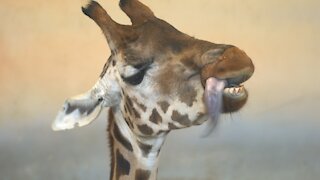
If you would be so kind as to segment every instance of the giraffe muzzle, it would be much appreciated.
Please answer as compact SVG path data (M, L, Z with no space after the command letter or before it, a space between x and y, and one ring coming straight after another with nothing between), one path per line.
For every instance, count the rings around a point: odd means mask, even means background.
M218 112L234 112L242 108L246 102L248 97L248 92L242 84L249 79L252 75L254 71L254 66L250 58L243 51L236 47L232 46L224 51L218 58L211 63L209 63L201 69L201 81L205 89L205 101L210 103L206 103L208 109L208 113L215 112L218 117ZM213 85L218 86L223 84L223 89L216 87L212 87ZM216 99L214 104L213 102L212 98ZM207 93L211 91L215 93ZM213 115L209 115L213 117Z
M218 58L207 64L202 67L201 72L201 81L204 87L205 86L206 80L211 77L214 77L221 80L225 80L227 83L226 87L233 87L238 86L242 83L248 80L253 74L254 70L254 66L250 58L246 54L245 52L236 47L232 46L224 51Z

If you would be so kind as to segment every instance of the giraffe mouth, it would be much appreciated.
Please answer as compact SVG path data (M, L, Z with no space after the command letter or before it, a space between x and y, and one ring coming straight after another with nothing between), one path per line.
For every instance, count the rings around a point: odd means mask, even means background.
M248 93L242 84L236 85L228 86L228 82L225 80L221 80L211 77L206 80L205 87L204 96L204 100L207 110L207 112L210 118L209 127L205 133L205 136L211 133L214 128L217 124L221 113L226 112L233 112L239 110L246 102L248 97Z
M247 99L248 95L248 94L246 90L242 84L236 85L233 84L231 85L228 84L228 81L224 80L221 80L214 77L211 77L206 80L205 87L204 96L204 100L207 110L207 112L209 116L211 127L208 132L212 132L210 131L215 127L222 112L233 112L239 110L245 103Z
M220 113L228 113L235 112L239 110L244 106L247 101L248 97L248 91L243 87L242 83L246 82L252 75L254 71L254 67L250 58L241 50L235 47L230 47L223 52L214 62L206 64L201 70L201 82L205 88L205 102L209 116L211 120L212 124L216 124L218 120Z
M239 84L241 85L233 85L230 87L225 87L223 91L223 94L226 96L228 96L236 98L242 97L246 94L246 90L244 86L245 85Z
M247 98L248 97L248 93L243 84L235 85L236 84L231 85L228 85L228 82L224 80L220 80L216 78L212 77L206 80L204 95L207 108L209 114L212 114L213 119L217 119L220 113L224 111L223 106L226 100L227 101L232 102L241 101Z

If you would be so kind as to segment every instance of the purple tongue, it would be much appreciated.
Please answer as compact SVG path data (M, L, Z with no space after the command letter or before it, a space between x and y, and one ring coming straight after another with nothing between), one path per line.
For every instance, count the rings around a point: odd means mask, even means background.
M205 135L206 136L212 132L217 123L221 112L222 106L222 99L223 91L226 85L225 81L216 79L217 78L211 77L206 80L205 93L204 91L205 97L205 102L209 116L210 119L209 124L210 122L209 127Z

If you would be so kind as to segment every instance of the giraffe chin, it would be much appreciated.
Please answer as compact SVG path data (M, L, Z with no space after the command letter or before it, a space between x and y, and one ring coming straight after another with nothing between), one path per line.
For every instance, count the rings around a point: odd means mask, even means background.
M235 112L239 110L246 104L248 97L248 91L243 87L245 86L241 85L240 86L225 88L223 94L223 107L222 112L225 113L230 113Z

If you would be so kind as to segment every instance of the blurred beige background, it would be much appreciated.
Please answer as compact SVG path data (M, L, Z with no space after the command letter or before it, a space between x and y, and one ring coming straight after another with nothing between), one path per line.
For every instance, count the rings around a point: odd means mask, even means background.
M318 57L320 36L320 0L271 0L267 1L247 0L143 0L159 17L166 20L180 30L195 37L218 43L233 44L245 50L255 63L256 71L252 79L246 83L250 93L250 99L246 107L239 113L222 117L222 121L216 132L204 139L200 137L204 126L171 133L164 147L160 164L159 179L213 179L230 180L234 179L253 180L289 180L298 179L311 180L320 178L320 114L320 76L319 72L320 62ZM94 84L109 54L109 48L99 28L80 11L81 2L76 0L64 1L60 0L50 1L33 0L23 1L1 0L0 5L0 139L0 179L7 180L66 179L107 179L109 172L109 162L105 130L106 122L106 113L90 126L72 131L55 133L51 131L50 124L65 98L84 92ZM99 0L117 22L128 24L129 20L119 9L115 0Z

